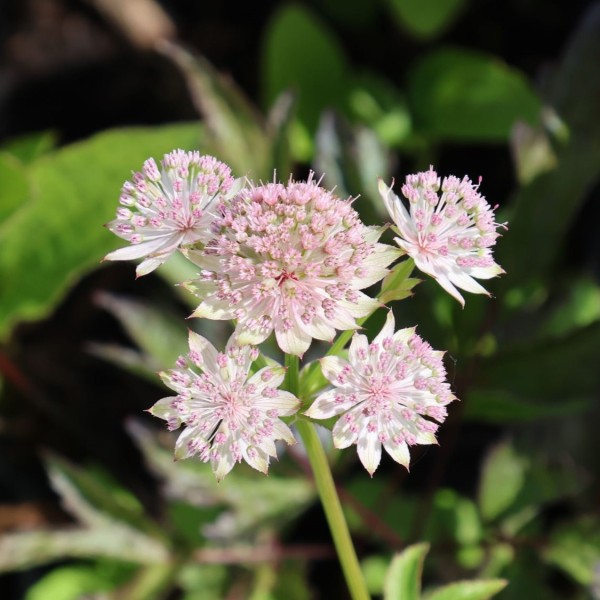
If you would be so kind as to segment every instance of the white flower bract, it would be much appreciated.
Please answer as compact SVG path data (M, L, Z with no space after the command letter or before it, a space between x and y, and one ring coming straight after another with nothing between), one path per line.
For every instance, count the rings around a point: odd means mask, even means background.
M356 319L368 315L380 305L359 290L378 282L388 273L387 266L401 254L397 248L377 243L383 229L365 226L351 205L351 199L342 200L313 181L311 175L307 182L289 182L286 186L275 183L246 188L233 199L222 204L222 218L214 223L215 235L204 247L187 251L185 255L201 269L199 277L185 286L202 300L192 316L214 319L230 319L236 321L236 336L240 344L258 344L274 332L279 346L285 353L301 356L308 349L313 338L332 342L337 330L357 329Z
M464 299L457 288L473 293L490 295L475 279L488 279L505 272L494 260L491 249L499 235L496 229L502 225L495 222L494 210L478 192L478 188L466 176L461 180L453 176L440 179L432 168L428 171L407 176L401 192L409 203L409 212L405 207L402 200L380 179L379 190L387 209L395 224L395 230L400 236L394 239L406 253L413 258L418 269L435 278L440 285L464 306Z
M435 351L410 328L394 331L395 324L393 314L389 311L384 326L370 344L365 335L355 333L350 344L347 361L337 356L327 356L321 359L321 369L333 388L319 395L305 414L314 419L327 419L341 414L332 430L334 446L341 449L356 443L359 458L371 476L380 464L382 446L394 460L408 468L410 460L409 447L418 444L436 444L435 433L447 415L446 405L455 399L446 380L446 372L442 361L443 352Z
M134 173L131 181L127 181L123 186L120 198L121 207L117 211L117 217L106 225L114 234L128 241L131 245L109 253L104 260L130 260L144 258L137 268L137 276L146 275L166 261L172 253L181 248L208 239L214 211L219 199L234 194L241 187L241 180L234 181L229 167L211 156L180 150L174 150L163 157L160 171L152 157L145 161L141 172Z
M191 331L189 337L190 354L177 360L177 368L160 373L164 383L176 392L177 396L160 399L150 410L151 414L167 421L170 430L186 425L175 444L175 458L186 458L196 454L204 462L209 462L218 480L222 479L235 465L243 460L259 471L267 474L270 458L276 457L276 440L283 440L289 444L295 444L295 439L290 429L279 417L294 415L301 402L291 393L278 389L286 374L282 366L268 366L250 375L251 362L258 357L258 349L250 346L238 347L231 337L223 353L219 353L207 339Z

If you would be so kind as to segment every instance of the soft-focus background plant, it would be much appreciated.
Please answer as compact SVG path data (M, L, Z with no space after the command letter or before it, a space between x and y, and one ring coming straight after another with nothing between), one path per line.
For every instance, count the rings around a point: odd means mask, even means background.
M189 266L174 259L150 276L134 282L134 265L98 263L119 241L101 226L113 217L121 184L146 159L178 147L211 153L255 180L306 176L311 167L342 196L359 196L355 204L368 224L387 220L376 191L377 177L398 179L434 164L440 175L482 177L481 191L510 224L495 254L508 275L492 283L493 301L469 295L464 310L431 281L422 282L396 309L397 326L419 325L419 333L437 348L445 348L453 387L460 399L440 433L440 446L418 450L410 474L388 459L370 480L351 453L330 453L339 489L372 593L387 599L600 599L600 235L600 2L435 0L327 0L307 2L195 2L183 0L27 0L0 3L0 597L4 600L73 600L78 598L295 600L346 597L347 593L301 449L284 453L267 478L240 466L219 486L205 464L172 461L172 439L145 410L166 393L155 374L185 350L187 326L224 341L229 332L225 323L186 321L194 300L172 284L187 278ZM453 581L501 578L509 584L452 588ZM375 315L366 329L377 330L384 315ZM416 580L422 566L422 593Z

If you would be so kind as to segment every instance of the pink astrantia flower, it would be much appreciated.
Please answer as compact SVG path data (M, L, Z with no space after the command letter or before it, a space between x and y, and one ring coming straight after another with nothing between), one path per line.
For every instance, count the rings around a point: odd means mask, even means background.
M111 231L132 244L108 254L106 260L128 260L146 257L137 268L137 276L145 275L157 268L177 249L206 239L214 216L214 209L219 198L233 195L237 188L229 167L211 156L201 156L197 151L189 152L176 149L163 157L160 171L152 158L145 161L141 172L135 172L132 179L123 185L120 198L121 207L117 211L117 218L106 225Z
M382 445L394 460L408 468L410 459L409 445L436 443L435 432L447 415L446 405L455 399L446 380L446 372L442 361L443 353L434 350L416 334L414 328L402 329L394 333L394 317L390 310L383 328L370 344L365 335L354 333L349 349L348 361L335 356L327 356L321 359L322 372L335 388L320 394L305 414L314 419L326 419L342 414L332 429L334 444L337 448L345 448L356 443L359 458L371 476L380 463Z
M274 330L279 347L286 353L301 356L308 348L313 338L332 341L336 330L357 329L356 319L372 312L380 304L359 291L377 282L387 274L387 265L400 255L397 249L376 242L384 229L365 226L351 205L351 199L342 200L312 181L312 173L307 182L289 182L287 186L275 183L248 188L222 206L222 218L215 228L215 237L200 251L189 251L185 255L202 269L199 278L185 285L203 300L192 316L214 319L233 319L237 321L236 336L240 344L262 343Z
M475 279L488 279L503 273L503 269L494 261L491 248L499 235L496 230L501 225L495 222L494 210L478 192L478 188L466 176L461 180L453 176L447 177L442 181L431 167L429 171L407 176L401 192L410 204L410 215L398 196L380 180L379 190L388 211L395 223L395 230L400 236L394 239L402 249L414 259L416 267L435 278L441 286L464 306L464 300L457 287L473 293L489 294Z
M175 458L184 458L197 454L203 462L210 462L217 479L221 480L237 462L244 460L255 469L267 474L270 458L276 456L275 441L282 440L294 445L295 439L290 429L279 417L293 415L299 407L300 401L290 393L277 388L284 380L285 368L278 366L265 367L249 377L250 364L258 357L258 350L250 346L238 347L230 339L224 353L219 353L207 339L191 331L189 337L190 352L187 357L180 357L177 362L177 368L161 373L164 383L178 395L161 399L149 410L153 415L166 420L171 430L186 426L175 444Z

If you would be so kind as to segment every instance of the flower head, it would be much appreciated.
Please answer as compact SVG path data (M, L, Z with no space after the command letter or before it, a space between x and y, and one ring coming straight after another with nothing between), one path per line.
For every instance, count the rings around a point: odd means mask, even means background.
M455 399L446 380L446 372L442 361L443 353L434 350L416 334L414 328L402 329L394 333L394 318L391 310L382 329L370 344L364 334L354 334L349 349L348 361L331 355L321 359L322 372L335 388L320 394L305 414L312 418L324 419L343 414L332 429L334 444L337 448L345 448L356 443L359 458L371 476L380 463L382 445L394 460L408 468L410 459L409 446L417 444L431 444L436 442L435 435L439 423L443 422L447 414L446 405Z
M230 339L224 353L219 353L207 339L191 331L189 337L190 354L177 360L177 368L161 373L164 383L176 392L177 396L161 399L149 410L153 415L166 420L171 430L186 426L176 442L175 458L184 458L197 454L203 462L210 462L217 479L221 480L237 462L244 460L255 469L267 473L270 457L276 457L275 440L284 440L289 444L296 443L291 430L279 417L293 415L301 403L291 393L277 389L284 379L285 369L279 366L263 368L249 377L250 364L258 357L258 349L249 346L239 347Z
M488 279L503 273L503 269L494 261L491 248L499 235L496 230L501 225L495 222L494 210L478 192L478 188L466 176L461 180L453 176L447 177L442 181L431 167L429 171L407 176L401 192L410 204L410 215L401 201L380 179L379 190L389 213L396 225L395 229L400 236L394 239L402 249L413 258L417 267L422 271L434 277L443 288L464 306L464 300L457 287L471 293L489 294L475 279Z
M236 335L240 344L256 344L265 340L274 330L279 347L286 353L301 356L308 348L313 338L332 341L336 330L357 329L355 319L367 315L379 304L359 291L386 276L388 266L399 254L396 248L376 243L383 230L364 226L349 200L342 200L312 181L312 173L307 182L289 182L287 186L275 183L247 188L222 207L222 218L215 222L215 237L200 251L189 250L185 255L202 269L199 279L185 285L203 300L193 315L213 319L236 319Z
M128 260L146 257L137 268L137 276L145 275L157 268L177 249L207 239L218 198L235 193L237 188L228 166L211 156L201 155L196 151L190 152L176 149L163 157L160 171L152 158L145 161L141 172L135 172L132 179L123 185L116 219L108 223L107 227L118 236L128 241L131 245L109 253L104 259L111 260Z

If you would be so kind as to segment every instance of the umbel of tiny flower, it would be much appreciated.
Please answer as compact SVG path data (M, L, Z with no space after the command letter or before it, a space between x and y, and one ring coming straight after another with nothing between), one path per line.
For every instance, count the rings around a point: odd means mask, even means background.
M495 245L498 235L497 228L504 225L495 222L494 210L478 192L478 188L466 176L461 180L453 176L441 180L431 166L429 171L407 176L401 191L409 203L410 214L406 209L401 199L380 180L379 190L387 209L395 224L394 230L400 235L395 240L400 247L414 259L417 268L435 278L441 286L464 306L464 299L457 288L473 293L490 294L474 279L488 279L503 273L503 269L494 261L491 248Z
M359 291L381 280L388 272L387 267L400 253L397 249L377 242L384 228L365 227L351 204L353 199L342 200L314 182L312 172L306 182L272 183L246 188L231 200L222 203L222 216L214 225L215 236L201 249L187 251L186 256L202 269L199 277L185 286L203 300L192 316L214 319L231 319L236 321L236 338L240 344L259 344L274 331L278 345L285 353L300 356L309 348L312 338L332 341L336 330L357 329L356 319L370 314L380 304Z
M137 277L147 274L162 264L175 250L207 239L218 201L236 193L242 180L234 181L229 167L211 156L201 155L196 151L175 150L163 156L160 171L153 158L145 161L141 172L134 173L131 181L126 181L122 188L116 219L108 223L107 227L118 236L128 241L130 245L109 253L104 260L130 260L146 257L136 269Z
M153 415L166 420L170 431L186 425L175 444L175 458L184 458L197 454L203 462L209 462L218 480L222 479L235 464L243 460L259 471L267 473L271 457L276 458L276 440L282 440L294 445L295 439L290 429L279 417L294 415L300 404L299 400L289 392L278 389L284 379L285 369L280 366L268 366L249 376L250 365L258 356L258 349L251 346L239 347L231 337L223 353L217 351L210 342L200 335L190 331L189 338L189 355L178 359L176 368L161 373L162 380L178 395L159 400L150 410Z
M321 369L334 388L319 395L305 414L313 419L326 419L342 414L332 429L334 446L341 449L356 443L359 459L372 476L380 463L382 446L394 460L408 468L410 460L409 447L418 444L436 444L435 432L447 416L446 405L455 400L446 380L446 372L442 361L443 352L435 351L410 328L394 331L395 324L393 314L389 311L384 326L370 344L365 335L354 333L349 349L348 361L336 356L327 356L321 359Z

